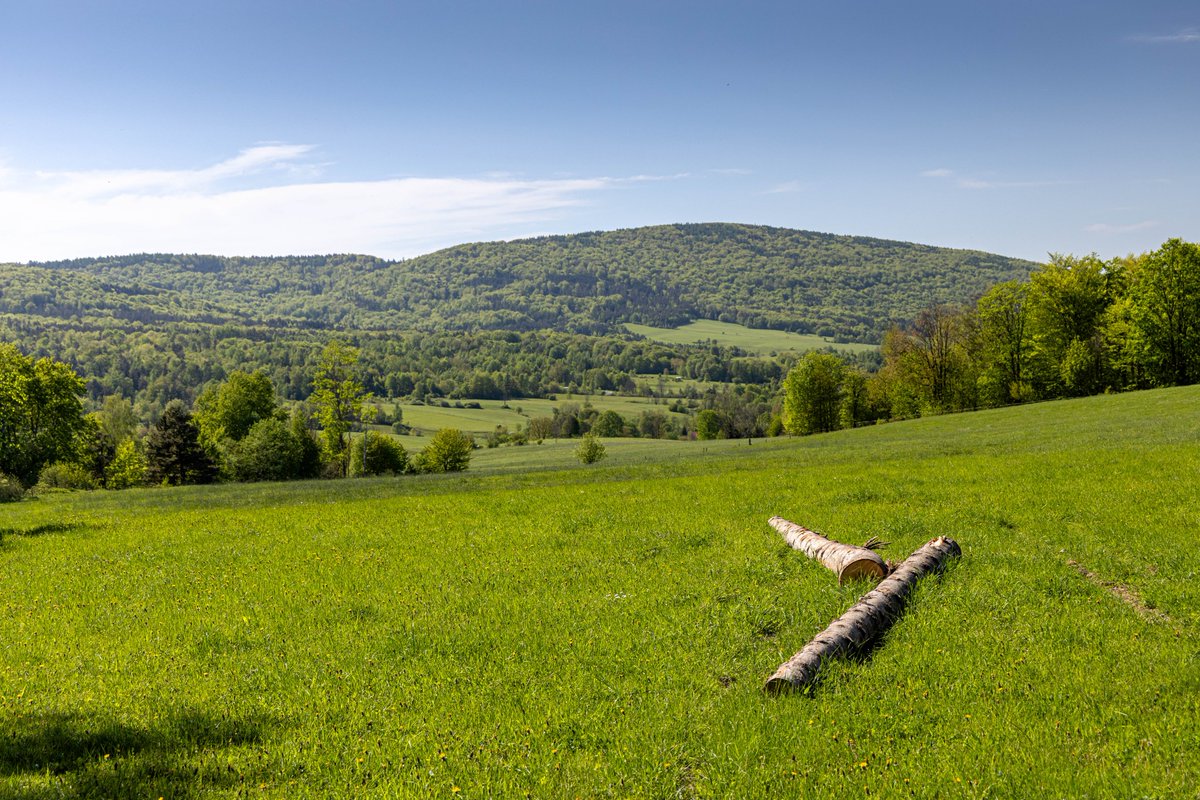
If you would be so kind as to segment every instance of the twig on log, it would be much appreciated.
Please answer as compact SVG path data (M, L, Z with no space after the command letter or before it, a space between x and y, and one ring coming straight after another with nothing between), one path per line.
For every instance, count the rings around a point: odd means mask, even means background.
M886 545L873 537L862 547L840 543L829 539L822 535L775 515L767 521L782 535L789 545L823 564L838 575L839 583L858 578L880 579L888 575L888 567L874 549Z
M806 688L816 680L821 663L826 659L858 651L869 645L886 631L902 611L906 601L917 581L926 574L943 568L947 559L961 555L961 548L952 538L940 537L927 543L917 550L877 586L785 663L765 682L764 691L773 694Z

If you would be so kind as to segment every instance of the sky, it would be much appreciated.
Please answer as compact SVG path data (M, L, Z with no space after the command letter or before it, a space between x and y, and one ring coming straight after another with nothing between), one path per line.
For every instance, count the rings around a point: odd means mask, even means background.
M977 249L1042 261L1051 253L1121 255L1153 249L1170 237L1200 240L1200 3L1195 0L773 2L526 0L521 2L237 0L0 0L0 262L159 252L276 255L354 252L401 259L458 243L680 222L742 222Z

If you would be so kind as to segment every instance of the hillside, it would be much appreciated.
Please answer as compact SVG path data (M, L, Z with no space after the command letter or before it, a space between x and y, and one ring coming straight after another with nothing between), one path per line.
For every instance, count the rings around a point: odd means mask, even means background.
M139 255L0 268L0 313L81 319L95 315L155 323L179 321L366 330L556 330L597 334L616 332L625 323L673 327L702 318L858 341L874 341L890 322L910 319L931 300L963 303L998 281L1025 277L1035 264L990 254L876 239L736 224L695 224L662 226L457 246L398 263L356 255L272 258L227 258L191 255Z
M1031 405L766 442L613 442L611 460L585 469L561 446L484 450L465 475L55 494L4 508L0 570L6 592L0 672L9 689L0 700L0 797L222 797L250 791L261 797L1188 797L1200 778L1200 592L1194 497L1200 490L1200 388L1190 387ZM865 591L791 550L765 523L771 513L788 516L845 541L887 540L886 557L901 558L935 535L953 535L964 555L944 576L924 580L880 647L860 659L835 661L811 696L765 697L764 678Z

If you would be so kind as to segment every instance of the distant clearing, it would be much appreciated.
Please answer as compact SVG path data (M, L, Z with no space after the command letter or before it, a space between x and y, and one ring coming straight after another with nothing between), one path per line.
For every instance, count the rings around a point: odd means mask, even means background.
M684 421L688 416L669 411L667 404L655 404L651 398L617 395L577 395L559 394L556 400L537 398L514 399L507 402L496 400L472 400L448 401L450 407L443 407L436 399L425 404L399 403L382 403L384 408L401 411L403 423L428 435L440 428L452 427L477 435L488 434L502 424L514 432L528 424L531 417L552 415L555 408L570 404L581 406L589 404L600 411L614 410L635 423L641 413L653 410ZM480 408L466 408L465 403L478 403ZM455 402L463 403L463 408L454 407ZM678 383L671 383L671 388L678 388Z
M819 336L764 329L753 329L738 324L707 320L697 320L677 328L661 328L645 325L626 323L626 330L653 340L669 344L693 344L708 341L727 346L735 346L752 353L765 354L786 351L805 351L829 347L852 352L859 352L877 349L877 345L857 343L836 343Z

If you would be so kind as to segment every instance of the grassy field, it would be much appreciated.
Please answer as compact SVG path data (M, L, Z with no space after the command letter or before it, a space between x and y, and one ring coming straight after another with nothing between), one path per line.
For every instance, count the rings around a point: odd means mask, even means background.
M1200 780L1200 505L1200 387L1069 401L874 427L803 439L745 442L610 442L611 458L589 468L571 462L568 444L483 451L464 474L285 485L241 485L62 495L1 507L0 797L880 797L1195 797ZM777 513L850 542L876 535L893 543L884 554L899 559L936 534L954 535L965 554L944 576L923 581L900 620L869 658L831 664L812 696L765 697L761 681L867 588L837 585L830 572L788 549L764 521ZM1082 576L1067 560L1127 589L1124 597ZM538 469L514 460L534 452Z
M497 425L504 425L514 432L526 425L531 417L552 415L555 408L568 404L583 406L587 402L600 411L615 410L635 425L641 413L652 410L659 411L680 422L687 422L688 415L669 411L667 404L655 404L651 398L617 395L575 395L559 394L556 400L529 398L508 401L507 405L501 400L482 400L466 401L480 404L480 409L445 407L439 405L400 403L380 403L393 414L397 408L401 411L404 423L419 430L427 436L442 428L455 428L478 435L485 435L495 430ZM406 442L407 436L400 440Z
M877 345L854 343L835 343L820 336L765 329L753 329L741 325L710 320L697 320L674 329L628 323L624 326L631 332L653 340L671 344L687 344L711 341L721 345L735 346L752 353L765 354L787 351L805 351L830 347L851 352L857 352L877 349Z

